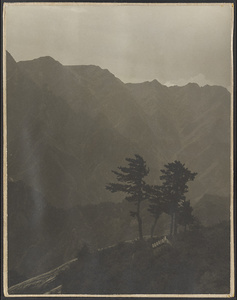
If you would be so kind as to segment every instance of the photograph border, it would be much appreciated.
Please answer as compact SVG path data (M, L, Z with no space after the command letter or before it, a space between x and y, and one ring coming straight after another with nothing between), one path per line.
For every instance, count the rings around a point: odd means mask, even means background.
M1 165L1 183L2 191L1 195L2 219L2 237L1 242L2 258L2 295L3 299L8 298L48 298L56 297L71 298L77 297L81 298L155 298L227 298L235 298L235 265L236 259L235 255L236 245L236 197L236 0L233 1L214 1L192 2L183 1L161 2L149 1L149 3L143 2L111 2L89 1L85 2L77 1L73 2L63 1L41 1L37 2L27 1L2 1L1 5L2 13L2 54L1 58L2 66L2 79L1 86L2 98L1 139L2 143L1 152L1 158L3 163ZM231 167L231 185L230 189L231 193L230 210L231 253L230 294L144 294L122 295L118 294L110 295L76 294L54 294L50 295L34 294L30 295L26 294L19 295L15 295L8 294L8 278L7 274L8 270L8 266L7 225L7 118L6 120L7 112L6 75L6 7L10 5L63 5L67 6L72 5L216 5L228 5L232 4L232 47L231 51L232 69L231 115L231 151L230 155Z

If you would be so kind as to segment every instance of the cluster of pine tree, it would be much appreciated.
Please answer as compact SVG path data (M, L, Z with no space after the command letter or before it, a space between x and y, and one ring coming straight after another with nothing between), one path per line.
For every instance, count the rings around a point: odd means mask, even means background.
M126 193L125 199L130 202L134 203L136 209L134 211L130 211L131 216L137 218L138 226L139 238L143 239L141 207L141 203L144 201L149 201L148 210L154 219L153 225L151 229L151 237L153 237L155 227L160 216L163 213L169 214L171 218L170 227L170 236L176 235L177 233L178 224L184 226L185 230L186 230L187 225L193 223L194 219L192 212L192 208L190 204L190 200L187 200L185 195L188 191L188 187L187 183L194 180L197 174L198 173L192 172L179 161L175 161L164 165L164 169L160 169L162 174L160 177L161 185L150 185L146 183L144 179L149 173L149 169L146 165L146 163L140 155L135 154L135 158L125 158L129 165L126 167L118 167L119 171L111 171L116 175L118 183L109 183L106 187L106 189L113 193L116 192L122 192Z

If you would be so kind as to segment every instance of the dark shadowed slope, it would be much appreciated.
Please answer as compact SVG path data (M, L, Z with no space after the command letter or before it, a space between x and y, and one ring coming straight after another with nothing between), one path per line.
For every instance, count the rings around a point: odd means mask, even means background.
M230 218L230 200L228 197L212 196L214 195L205 194L194 206L194 214L204 226L211 226L219 223L223 221L224 220L229 220Z
M22 294L20 295L29 294L48 294L52 293L57 294L61 291L61 286L59 282L58 284L58 279L57 277L62 273L69 269L71 264L75 263L77 259L74 259L48 272L32 278L11 287L8 292L10 295L13 294Z
M82 110L94 120L95 126L104 119L108 121L104 126L116 131L116 134L123 136L125 140L120 143L113 142L109 137L105 137L101 140L99 132L94 131L86 133L89 139L93 135L92 145L85 145L79 134L78 137L86 150L83 157L83 161L94 161L93 172L106 174L109 165L101 160L100 149L103 154L108 150L110 155L106 154L106 161L110 159L116 165L115 156L118 163L122 162L122 155L116 154L122 148L129 149L122 152L125 156L139 153L144 156L151 168L151 181L156 183L155 177L162 164L178 158L199 173L191 194L192 198L199 198L205 193L219 194L224 196L229 194L229 179L230 128L230 94L226 89L216 86L206 86L201 88L196 84L189 84L183 87L167 87L162 85L156 80L139 84L125 84L108 71L95 66L70 66L66 67L48 57L44 57L35 60L17 63L21 69L41 88L47 88L53 94L62 98L72 109L78 113ZM91 181L94 187L98 185L96 181ZM93 147L94 151L87 151L89 147ZM84 120L78 125L83 128ZM113 147L112 151L107 149ZM88 120L87 125L92 120ZM77 141L74 136L73 141Z
M86 253L80 251L77 259L72 260L57 268L33 278L22 282L10 288L9 293L13 295L22 294L85 294L89 295L98 294L102 295L121 294L224 294L230 293L229 223L230 222L223 222L214 226L206 228L197 228L190 231L181 233L174 239L156 249L151 248L150 241L132 241L128 243L120 243L111 247L98 251Z
M116 181L111 171L125 164L125 157L130 157L137 153L143 156L151 172L147 178L148 183L159 183L160 170L164 164L179 158L191 171L198 172L197 178L190 185L190 191L186 196L193 203L197 202L196 211L204 223L207 216L201 218L207 209L214 216L209 219L216 222L224 206L225 216L228 216L230 184L230 158L230 95L225 88L214 86L199 87L195 84L189 84L183 87L165 87L155 80L138 84L125 84L108 71L95 66L64 66L50 57L44 57L30 61L16 63L8 52L7 57L8 179L9 183L8 194L9 216L9 260L12 282L17 282L54 268L58 265L73 258L79 246L85 241L98 248L137 236L136 221L129 216L129 208L122 203L124 196L118 193L112 194L105 190L105 184ZM151 220L145 215L144 231L149 233ZM166 229L162 221L160 232ZM210 209L217 203L218 209ZM207 198L206 194L214 195Z
M75 79L73 74L67 76L68 70L52 59L47 57L39 60L40 66L39 74L45 78L49 68L52 72L48 84L36 82L35 76L26 71L22 71L22 64L16 65L17 79L8 74L8 101L9 105L8 110L9 162L9 176L14 180L23 180L29 185L43 193L49 202L57 206L70 206L79 203L108 201L108 194L103 187L111 179L111 169L120 164L124 158L142 150L149 158L151 153L155 151L152 147L144 148L134 140L127 138L116 126L103 111L94 112L89 108L94 106L91 99L86 97L84 92L80 93L76 85L70 86L63 82L65 78L72 83ZM137 114L140 134L144 127L147 144L151 145L153 139L149 129ZM132 129L129 124L130 120L125 119L127 123L120 121L124 132L128 132L129 128L138 134L138 129ZM70 102L72 98L75 104L81 103L78 111ZM55 77L59 80L58 84L59 92L55 92ZM124 119L123 114L115 109L117 115ZM62 77L60 82L60 69L65 70ZM34 72L38 70L35 66L35 61L32 62ZM64 93L60 92L62 85ZM73 93L75 97L69 97ZM43 75L41 68L45 71Z
M51 270L64 263L76 257L79 249L86 243L94 250L107 247L121 242L137 238L138 235L136 219L130 217L129 211L133 208L127 201L118 204L110 202L93 205L76 206L70 209L60 209L49 205L43 195L20 182L9 182L8 191L8 266L9 286L12 286L27 279ZM229 200L221 197L210 195L205 195L194 207L194 215L199 218L202 224L207 226L219 223L221 221L229 219ZM159 236L169 234L170 222L169 216L163 214L159 220L154 233ZM144 234L150 236L151 227L154 222L147 210L148 203L144 203L142 206L143 228ZM184 230L181 226L180 231Z

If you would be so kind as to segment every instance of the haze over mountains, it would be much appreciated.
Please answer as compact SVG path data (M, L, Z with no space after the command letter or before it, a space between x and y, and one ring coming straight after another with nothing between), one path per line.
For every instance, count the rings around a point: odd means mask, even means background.
M225 88L217 86L208 86L200 87L196 84L192 83L182 87L166 87L156 80L137 84L125 84L108 71L96 66L64 66L50 57L43 57L33 60L16 63L11 55L7 52L7 110L8 166L8 212L10 285L49 270L75 257L79 247L86 241L95 249L137 237L136 221L129 216L129 208L122 193L112 194L105 190L105 185L116 180L111 171L125 164L125 158L138 154L142 156L150 169L150 174L146 177L148 183L159 184L160 171L166 163L179 160L193 172L198 172L196 179L190 183L187 197L196 208L196 213L206 225L215 224L222 218L229 219L230 171L230 94ZM144 234L150 234L151 219L143 206L144 222ZM164 232L166 225L165 218L161 218L158 228L160 233ZM207 207L210 214L214 213L209 224L203 214ZM211 208L218 201L216 209Z
M125 84L108 71L96 66L64 66L50 57L43 57L30 61L16 63L9 53L7 55L7 94L8 116L8 178L13 181L21 180L43 194L49 203L58 207L67 207L81 204L123 200L120 195L112 195L105 190L104 185L114 179L111 170L125 163L124 159L137 153L143 156L151 170L147 180L152 183L159 183L160 170L165 163L178 159L193 171L198 172L197 179L190 186L189 197L193 202L207 193L228 197L230 189L230 94L226 89L218 86L210 86L200 87L196 84L191 83L183 87L166 87L155 80L138 84Z

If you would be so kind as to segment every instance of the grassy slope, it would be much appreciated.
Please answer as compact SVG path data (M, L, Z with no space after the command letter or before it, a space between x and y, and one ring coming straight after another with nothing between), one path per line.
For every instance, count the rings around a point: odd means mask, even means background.
M11 287L9 291L10 294L43 294L47 293L56 294L60 293L65 294L175 294L195 293L194 294L206 293L216 294L229 293L229 271L230 267L229 262L229 226L228 222L223 222L211 227L195 228L191 231L180 233L176 238L172 240L172 246L166 245L161 247L158 251L151 248L150 241L142 242L138 241L134 242L120 243L112 247L91 253L79 253L78 258L71 261L53 270Z
M60 286L60 282L58 281L58 277L61 273L66 271L70 266L71 264L75 263L77 259L74 259L48 272L32 278L30 279L15 285L10 288L9 289L9 294L46 294L51 292L51 290L54 290Z
M62 278L62 293L89 294L131 294L190 293L229 293L229 224L224 222L209 228L196 229L190 232L179 234L176 239L172 241L173 247L165 246L156 255L152 250L149 243L119 244L115 247L82 258L67 271Z

